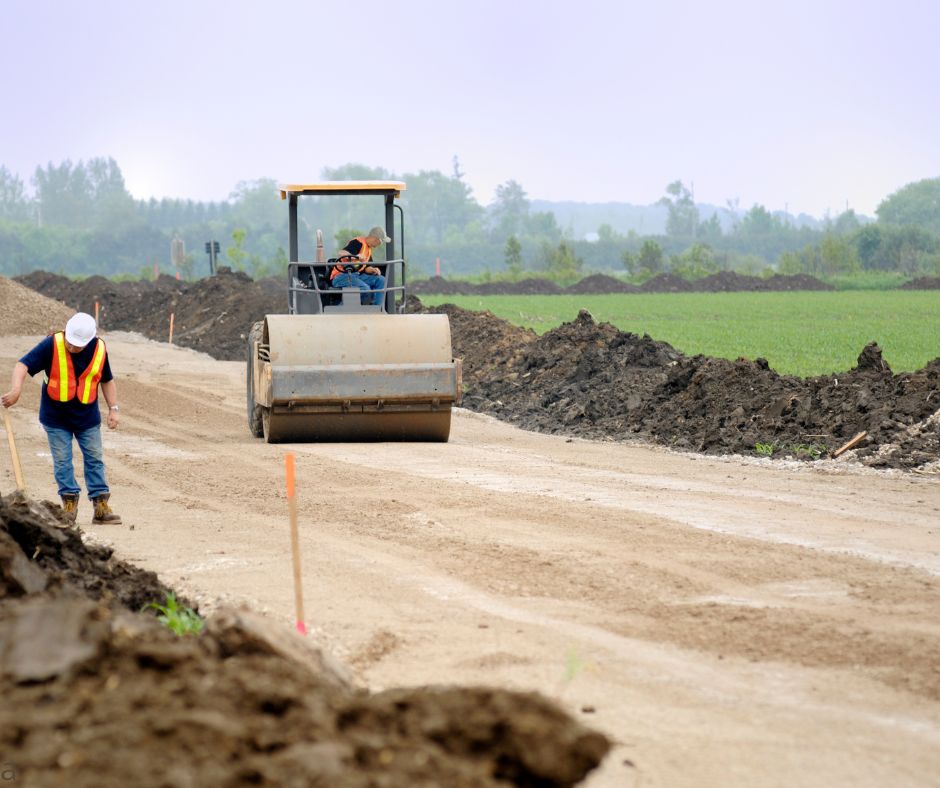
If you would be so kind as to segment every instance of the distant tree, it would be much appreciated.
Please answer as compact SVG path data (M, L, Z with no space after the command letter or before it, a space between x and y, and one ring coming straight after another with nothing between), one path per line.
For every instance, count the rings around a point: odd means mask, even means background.
M910 183L888 197L875 210L880 222L902 225L913 225L940 235L940 177Z
M260 233L264 227L279 227L286 223L287 214L278 195L277 182L270 178L262 178L252 181L240 181L229 195L229 201L232 205L232 220L243 226L251 227L253 231Z
M20 178L11 172L4 166L0 166L0 219L7 219L13 221L27 221L30 217L30 202L25 192L24 184Z
M855 235L854 239L861 266L865 270L875 270L885 268L887 261L882 250L883 238L883 230L876 222L860 228Z
M491 213L495 231L500 238L521 234L525 228L525 224L529 214L530 204L526 193L520 184L514 180L510 180L496 187L496 199L491 208Z
M415 228L411 233L421 242L441 244L451 228L460 229L482 217L483 210L473 198L470 187L459 177L445 175L438 171L421 171L415 174L406 174L404 178L408 187L402 196L402 204L407 213L410 227Z
M678 275L690 278L698 278L718 271L720 267L717 255L709 245L702 243L695 243L681 254L671 259L671 270Z
M781 229L780 221L762 205L755 204L742 218L736 229L737 234L744 237L756 237L769 236Z
M723 235L721 223L716 211L705 221L698 226L696 236L704 240L719 240Z
M577 276L583 268L583 260L575 254L573 250L567 242L563 241L554 249L549 247L545 249L547 268L548 272L558 279L571 279Z
M238 228L233 231L231 235L233 244L225 249L225 254L233 270L242 271L246 270L246 262L248 258L248 254L243 247L247 233L245 229Z
M832 223L831 231L839 235L847 235L859 229L862 225L857 215L854 210L849 209L837 216Z
M695 237L699 216L698 211L690 190L685 187L680 179L671 183L666 187L666 191L669 196L661 198L657 204L667 207L668 213L666 228L667 235L674 237Z
M505 259L508 271L515 277L519 275L522 271L522 248L518 239L514 236L510 236L507 240L505 250Z
M664 255L663 250L657 242L651 239L648 239L643 242L636 259L636 266L639 271L653 275L662 271Z
M847 238L831 233L826 233L819 245L819 254L822 273L827 274L856 272L861 268L856 247Z
M616 243L622 240L623 236L616 232L612 226L608 223L603 223L597 228L598 242L606 244Z

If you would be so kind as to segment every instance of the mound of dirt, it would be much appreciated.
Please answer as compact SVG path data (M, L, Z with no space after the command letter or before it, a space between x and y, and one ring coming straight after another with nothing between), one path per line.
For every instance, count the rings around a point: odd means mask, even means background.
M900 289L909 290L927 290L940 289L940 277L921 277L908 282L901 286Z
M409 291L415 294L454 295L499 295L508 294L512 295L557 294L564 291L555 283L543 278L528 278L513 282L488 282L479 284L467 282L447 280L441 277L433 277L426 280L421 280L409 285Z
M418 295L425 294L443 295L544 294L570 293L575 294L596 294L654 292L734 292L830 290L835 288L809 275L775 275L766 278L746 275L730 271L723 271L697 280L690 281L671 273L659 274L638 287L604 274L590 275L563 290L552 281L538 278L524 279L517 282L494 282L478 284L448 280L438 277L416 282L408 287L411 292Z
M756 292L769 290L768 280L758 277L746 275L731 271L721 271L697 280L693 283L697 291L708 292Z
M835 289L834 286L825 283L808 274L801 274L787 275L775 274L765 279L768 291L831 291Z
M435 276L426 280L418 280L408 285L408 290L414 294L466 295L475 293L475 286L465 282L449 280L439 276Z
M812 460L822 458L863 430L869 437L851 454L870 465L914 469L936 461L937 420L934 414L940 404L940 358L916 373L893 374L875 343L865 346L855 368L845 373L806 379L777 375L763 359L730 361L702 356L686 357L666 343L620 331L610 324L599 324L583 309L576 320L539 336L486 313L469 313L450 304L426 310L450 315L455 355L464 357L466 388L463 405L529 429L594 439L622 440L637 437L680 449L715 454L736 453Z
M553 704L536 694L481 688L436 687L392 690L372 695L352 687L346 671L304 637L248 611L222 611L211 619L202 634L177 637L148 614L137 612L145 601L163 600L165 591L152 577L90 548L56 516L56 507L12 496L0 500L0 719L0 747L16 777L28 784L133 785L145 775L160 775L160 785L381 785L568 786L577 783L602 760L610 746L606 738L581 726ZM142 593L124 593L134 583Z
M0 336L45 334L62 329L75 311L51 298L46 297L32 289L8 278L0 277Z
M566 288L565 292L573 294L598 294L631 293L640 292L640 288L636 286L622 281L613 277L602 274L593 274Z
M695 288L693 284L682 277L669 273L661 273L640 285L640 292L653 292L657 293L678 292L692 292Z
M474 293L484 295L500 294L517 295L552 295L564 292L555 282L542 278L528 278L513 282L494 282L477 284Z
M252 281L246 274L221 267L216 276L185 283L164 275L153 281L112 282L99 276L77 281L44 272L36 272L17 278L19 282L49 297L94 315L94 304L99 303L99 323L104 331L117 330L135 331L157 341L168 341L170 314L174 313L174 343L201 351L223 360L238 360L244 358L246 336L253 322L261 319L267 314L287 312L286 285L282 282L279 292L269 283L262 284Z

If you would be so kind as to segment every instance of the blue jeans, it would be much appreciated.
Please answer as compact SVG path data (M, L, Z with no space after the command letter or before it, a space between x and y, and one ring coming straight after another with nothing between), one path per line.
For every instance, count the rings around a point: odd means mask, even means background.
M382 304L385 294L380 292L367 296L366 293L384 288L386 280L384 276L356 273L340 273L332 280L331 286L335 288L354 287L359 287L363 292L360 303L367 304Z
M109 493L109 489L105 479L100 425L78 432L43 425L47 434L54 465L54 474L60 496L69 495L79 495L81 490L76 481L73 468L73 458L72 439L74 434L82 453L84 476L90 499Z

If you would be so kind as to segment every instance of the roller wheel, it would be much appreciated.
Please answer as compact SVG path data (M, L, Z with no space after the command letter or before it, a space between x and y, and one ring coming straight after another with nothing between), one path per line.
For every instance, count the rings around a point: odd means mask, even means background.
M247 363L246 371L247 387L247 416L249 430L254 437L260 438L264 437L263 413L266 409L256 403L254 395L253 382L253 370L255 359L253 352L254 342L261 339L263 330L263 321L255 322L248 334Z

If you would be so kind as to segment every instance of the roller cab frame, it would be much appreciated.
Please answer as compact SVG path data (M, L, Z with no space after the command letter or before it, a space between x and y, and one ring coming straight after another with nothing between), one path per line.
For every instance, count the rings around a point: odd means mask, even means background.
M404 214L396 201L406 184L396 181L345 181L279 186L281 197L289 203L288 314L268 315L250 328L247 345L247 411L250 433L271 442L306 441L448 440L452 406L459 403L461 390L461 363L452 357L449 321L446 315L405 314ZM387 278L380 304L361 305L359 288L330 288L329 273L335 263L326 262L319 230L316 259L299 260L297 200L306 195L377 195L385 204L386 260L373 262ZM397 237L400 256L395 258ZM398 233L394 221L398 212Z

